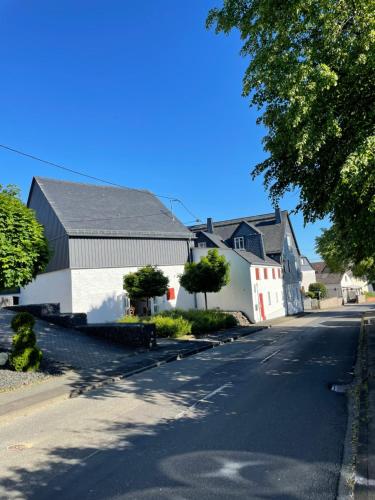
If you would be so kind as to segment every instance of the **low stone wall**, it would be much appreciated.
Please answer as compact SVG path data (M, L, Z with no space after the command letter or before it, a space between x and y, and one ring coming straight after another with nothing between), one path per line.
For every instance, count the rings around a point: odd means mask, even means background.
M342 305L342 298L333 297L333 298L324 299L319 301L319 309L327 309L339 307Z
M145 324L145 323L105 323L101 324L92 324L76 327L76 329L86 334L101 338L124 345L134 347L138 347L151 348L156 346L156 329L155 324L149 323Z
M48 303L43 304L35 304L11 306L6 308L16 312L28 312L34 316L48 322L67 328L73 328L87 324L87 315L84 313L60 313L60 304Z
M7 308L11 310L17 312L28 312L33 315L39 318L44 319L45 316L50 315L55 315L60 313L60 305L56 303L44 303L42 304L37 304L21 305L11 306Z

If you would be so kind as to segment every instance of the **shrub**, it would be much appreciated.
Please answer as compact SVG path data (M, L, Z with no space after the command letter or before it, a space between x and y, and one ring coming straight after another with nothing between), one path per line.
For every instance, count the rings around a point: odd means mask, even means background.
M39 369L40 363L42 359L42 351L35 346L33 347L28 347L20 351L11 354L9 358L9 364L13 367L15 371L36 371Z
M134 316L127 315L118 320L119 323L138 323L142 322L140 318L138 316L134 315Z
M314 296L313 298L317 298L317 299L321 298L321 299L326 297L327 295L327 291L326 286L322 283L317 283L311 283L309 286L309 292L311 292L315 295Z
M11 322L11 326L14 332L18 332L20 328L27 328L31 330L32 330L35 324L35 320L33 315L27 312L20 312L14 316Z
M371 292L367 291L369 292L365 292L366 299L367 297L370 298L375 297L375 292Z
M40 364L42 357L42 351L36 346L36 336L33 331L33 327L35 323L34 317L28 313L18 313L13 319L11 325L13 330L16 332L12 340L12 349L9 358L9 363L12 368L17 371L35 371L39 369Z
M308 291L307 293L306 291L305 297L308 297L312 299L315 299L315 293L313 292Z
M217 310L186 310L176 309L169 311L165 311L159 314L168 317L181 317L191 322L192 328L191 332L195 335L198 335L218 330L230 328L237 326L237 321L233 315Z
M191 323L185 319L181 317L174 318L165 316L157 315L149 319L148 322L155 324L156 328L156 332L157 336L162 337L168 337L177 338L191 333L192 327Z

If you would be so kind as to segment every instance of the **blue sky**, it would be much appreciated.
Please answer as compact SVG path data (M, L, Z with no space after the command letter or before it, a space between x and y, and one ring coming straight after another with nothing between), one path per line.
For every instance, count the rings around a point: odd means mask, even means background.
M239 57L240 41L237 33L227 37L205 30L205 18L210 7L220 4L219 0L191 0L187 3L174 0L145 0L141 2L118 0L66 0L59 2L43 0L23 1L3 0L0 4L0 75L1 105L0 143L129 187L147 188L156 193L171 195L182 199L190 209L202 219L210 216L217 220L273 211L260 179L252 181L249 174L251 167L265 157L261 142L265 130L255 124L257 113L241 95L241 80L247 61ZM0 149L0 184L19 184L25 199L33 175L37 175L79 181L83 179ZM326 222L303 227L302 217L296 214L292 220L302 252L314 260L314 239ZM296 205L297 194L289 194L281 203L282 209L291 209ZM192 216L176 206L176 213L184 223L191 222Z

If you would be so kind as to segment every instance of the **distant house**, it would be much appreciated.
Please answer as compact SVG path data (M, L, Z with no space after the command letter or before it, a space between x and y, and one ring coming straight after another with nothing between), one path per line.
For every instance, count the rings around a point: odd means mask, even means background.
M21 290L20 304L59 303L62 312L87 313L88 321L92 323L116 320L125 313L128 303L123 287L123 275L149 264L156 265L170 278L170 290L166 296L156 299L153 304L154 310L161 310L176 307L189 308L194 306L194 297L186 292L179 284L178 277L190 255L193 238L192 233L149 191L68 182L38 177L33 179L27 205L35 211L37 219L44 225L47 238L54 253L45 273L38 275L34 281Z
M357 296L365 292L369 291L369 284L365 278L355 278L350 270L343 273L333 273L324 261L319 261L311 264L316 273L316 281L322 283L326 286L328 297L336 297L343 298L344 303L345 302L355 301Z
M301 256L300 260L301 264L302 282L302 286L301 288L303 293L304 293L308 292L310 284L315 283L316 281L316 272L314 268L312 266L309 260L306 256Z
M289 217L288 212L277 209L274 213L213 222L210 218L205 225L196 225L189 228L196 236L194 254L195 261L210 248L218 248L220 253L224 254L232 264L231 272L232 278L231 284L218 294L214 294L208 299L211 306L219 306L223 308L236 304L239 309L247 313L253 321L258 321L288 314L294 314L303 311L303 303L300 290L301 284L300 253Z

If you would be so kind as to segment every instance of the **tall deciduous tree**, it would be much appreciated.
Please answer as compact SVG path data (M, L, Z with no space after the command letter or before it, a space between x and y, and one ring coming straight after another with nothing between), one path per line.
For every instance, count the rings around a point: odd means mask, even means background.
M127 292L131 300L135 300L146 299L147 308L147 312L149 312L149 298L161 296L167 292L169 284L169 280L160 269L150 265L148 265L133 273L130 273L124 276L124 288Z
M296 208L302 211L306 222L313 221L328 215L333 223L333 232L324 234L318 246L325 258L329 255L323 251L324 240L331 246L334 234L337 250L344 245L347 261L356 269L367 269L367 274L375 270L375 165L374 161L375 133L375 26L374 5L372 0L302 0L288 1L250 0L224 0L224 5L209 12L207 26L214 26L217 32L229 33L234 27L239 30L243 43L241 54L250 60L243 81L243 93L262 112L258 120L269 130L263 141L268 157L254 168L252 175L264 174L265 184L274 203L290 189L299 188L300 201Z
M212 292L216 293L220 291L222 287L226 286L230 280L230 265L224 256L219 255L217 249L212 249L208 251L207 256L202 256L198 263L193 262L185 264L184 272L180 277L180 284L190 293L204 293L205 301L205 307L207 310L207 293Z
M0 289L5 288L11 288L28 284L40 272L44 271L50 257L47 240L44 235L43 227L36 219L34 212L23 204L19 197L19 192L17 188L13 186L4 187L0 186Z

